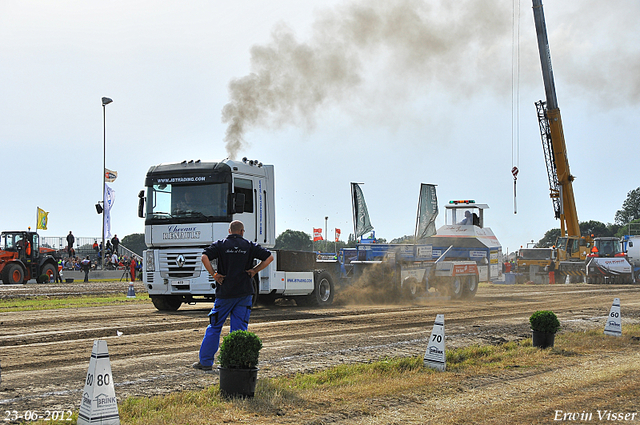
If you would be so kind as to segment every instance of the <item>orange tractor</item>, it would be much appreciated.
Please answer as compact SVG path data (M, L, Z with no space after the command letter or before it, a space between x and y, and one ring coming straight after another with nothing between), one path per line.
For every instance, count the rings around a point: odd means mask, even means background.
M55 258L48 253L54 250L40 247L39 240L39 236L36 232L24 231L5 231L0 234L0 278L4 284L21 284L33 279L40 283L48 282L57 275L57 262Z

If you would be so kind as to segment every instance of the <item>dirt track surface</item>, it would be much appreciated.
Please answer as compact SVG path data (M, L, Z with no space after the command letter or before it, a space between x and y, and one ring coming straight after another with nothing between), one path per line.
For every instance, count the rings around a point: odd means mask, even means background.
M364 362L392 356L423 356L436 314L445 314L446 349L478 343L495 343L531 337L527 318L536 310L553 310L559 316L563 330L602 328L614 297L621 298L623 325L640 322L640 288L636 286L577 285L489 285L480 287L476 297L469 301L425 300L412 305L366 306L339 305L328 308L301 308L291 304L256 308L252 314L250 329L261 337L264 347L261 353L260 376L264 377L315 370L342 363ZM120 401L129 396L149 396L190 389L200 389L219 382L216 373L193 370L189 366L198 359L198 351L211 305L182 306L176 313L158 312L150 302L117 306L0 313L0 357L3 381L0 385L0 410L78 410L94 339L107 340L116 395ZM55 296L60 294L126 292L127 284L120 282L108 283L49 285L0 286L0 297ZM136 293L139 298L146 297L142 284L136 283Z

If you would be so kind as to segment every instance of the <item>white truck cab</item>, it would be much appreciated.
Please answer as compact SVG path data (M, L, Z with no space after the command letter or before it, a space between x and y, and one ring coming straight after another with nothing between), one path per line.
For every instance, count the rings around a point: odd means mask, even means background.
M308 253L277 252L272 250L275 244L274 166L246 159L242 161L224 160L220 162L187 161L151 166L147 173L145 183L146 190L140 192L138 215L145 220L145 242L148 248L143 255L143 280L154 305L160 310L177 310L181 304L215 300L215 282L203 266L201 260L203 249L215 241L227 237L229 222L240 219L245 225L245 238L271 250L276 260L261 272L255 282L256 298L261 295L266 301L280 297L308 297L296 299L301 303L328 304L333 300L333 282L325 276L320 280L321 270L316 270L315 255ZM295 260L304 257L304 261Z

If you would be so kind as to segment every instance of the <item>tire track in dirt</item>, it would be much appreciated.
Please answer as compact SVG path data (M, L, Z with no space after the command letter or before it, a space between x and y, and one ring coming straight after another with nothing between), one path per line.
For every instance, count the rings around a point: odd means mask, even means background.
M640 295L637 288L628 286L559 285L541 287L492 285L480 288L476 299L468 302L437 300L418 305L396 306L337 306L319 309L305 309L286 305L253 310L251 327L263 340L264 348L261 354L261 377L314 370L337 364L365 361L399 355L422 355L436 314L445 314L448 348L476 343L497 342L528 337L528 316L537 309L553 309L568 328L601 326L614 296L623 299L623 320L640 316ZM145 396L208 386L217 381L217 375L188 369L188 365L195 361L207 320L208 306L184 306L177 313L158 312L148 303L99 307L7 313L0 313L3 379L0 389L0 406L20 410L49 408L76 409L94 339L107 339L118 398L136 395ZM123 336L116 337L116 331L124 332Z

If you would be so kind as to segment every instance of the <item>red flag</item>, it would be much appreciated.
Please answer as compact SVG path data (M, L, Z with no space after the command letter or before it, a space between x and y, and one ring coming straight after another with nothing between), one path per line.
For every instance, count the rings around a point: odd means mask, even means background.
M319 241L323 240L322 233L322 228L313 228L313 241Z
M338 242L340 237L341 231L340 229L336 228L335 229L335 242Z

